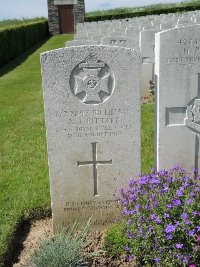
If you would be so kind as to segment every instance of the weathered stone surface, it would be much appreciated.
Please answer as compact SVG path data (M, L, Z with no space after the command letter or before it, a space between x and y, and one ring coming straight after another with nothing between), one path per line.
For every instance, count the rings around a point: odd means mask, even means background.
M71 41L67 41L65 44L66 47L76 46L85 45L97 45L98 43L97 41L85 40L75 40Z
M143 58L151 58L152 62L154 62L155 52L155 34L162 30L144 30L146 31L141 31L140 34L139 43L141 54Z
M191 26L169 30L156 34L156 61L155 72L157 76L157 125L156 156L158 169L169 168L178 163L189 170L200 167L199 137L200 133L200 25Z
M141 144L140 135L140 72L141 62L140 53L131 49L107 46L81 46L59 49L41 54L41 58L47 135L47 137L53 218L54 225L72 223L76 218L80 222L92 216L94 225L104 226L112 222L118 213L112 194L127 184L128 180L132 177L136 177L140 171L141 162L140 157Z

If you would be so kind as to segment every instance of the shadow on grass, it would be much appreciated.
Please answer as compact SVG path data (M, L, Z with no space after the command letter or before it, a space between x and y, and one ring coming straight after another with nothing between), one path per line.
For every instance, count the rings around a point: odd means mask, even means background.
M52 37L47 37L43 39L36 44L32 46L24 52L12 60L10 61L2 67L0 69L0 77L6 74L14 69L19 65L25 61L29 56L39 48L51 38Z

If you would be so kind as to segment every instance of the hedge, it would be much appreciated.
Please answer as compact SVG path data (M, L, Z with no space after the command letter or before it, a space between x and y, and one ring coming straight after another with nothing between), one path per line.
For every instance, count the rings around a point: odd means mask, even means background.
M48 21L46 20L42 20L44 21L30 22L24 23L20 25L19 24L14 26L8 26L0 28L0 67L7 63L9 61L23 52L32 45L36 43L43 38L48 35Z
M166 14L170 13L183 12L199 10L200 9L200 5L185 5L183 6L168 7L162 8L158 8L158 9L151 7L153 8L148 8L140 11L117 14L100 15L92 16L86 16L85 18L85 22L100 21L108 20L121 19L137 17L141 16L154 15Z

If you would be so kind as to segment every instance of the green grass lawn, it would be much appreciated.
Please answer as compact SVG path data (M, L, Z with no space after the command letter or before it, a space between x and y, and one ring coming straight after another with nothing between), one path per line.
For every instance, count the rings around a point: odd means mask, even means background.
M48 173L46 145L44 118L41 83L40 64L39 56L41 52L64 46L66 39L66 35L52 38L34 47L4 67L0 69L0 170L0 267L2 263L2 257L9 245L18 222L26 215L35 210L50 207L50 203ZM72 39L72 35L67 38Z
M7 250L12 240L16 228L21 219L30 216L35 216L44 211L50 209L50 201L47 156L44 117L39 56L41 52L64 46L65 41L67 40L66 35L60 35L44 41L32 48L22 55L0 69L0 204L0 266L2 266L3 260L3 256ZM153 104L145 104L142 108L142 158L143 172L147 172L153 165ZM72 40L73 36L68 36L68 40Z

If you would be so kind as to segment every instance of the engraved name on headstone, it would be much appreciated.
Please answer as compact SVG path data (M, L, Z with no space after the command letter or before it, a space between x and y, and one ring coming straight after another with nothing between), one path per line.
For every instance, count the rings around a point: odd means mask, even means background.
M156 63L155 70L157 77L157 129L156 154L157 168L159 169L172 167L174 164L178 163L189 170L200 167L199 146L200 124L200 107L199 103L200 95L200 25L189 26L170 30L156 34Z
M138 51L126 48L106 46L79 46L59 49L44 53L41 56L47 137L52 207L54 226L62 224L72 224L76 219L80 222L87 220L91 215L94 225L103 226L112 223L118 214L118 210L113 195L117 191L126 184L131 177L136 177L140 171L141 160L140 155L140 79L141 57Z

